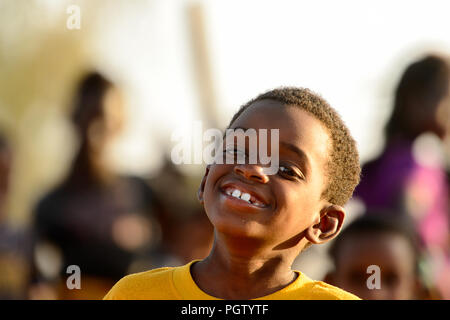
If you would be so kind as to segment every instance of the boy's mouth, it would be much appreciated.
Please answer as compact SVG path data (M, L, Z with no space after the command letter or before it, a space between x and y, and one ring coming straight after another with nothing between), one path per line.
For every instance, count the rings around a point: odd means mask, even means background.
M222 192L230 197L235 198L248 203L252 205L260 208L264 208L269 205L258 195L254 192L249 190L242 186L234 184L226 184L221 187Z

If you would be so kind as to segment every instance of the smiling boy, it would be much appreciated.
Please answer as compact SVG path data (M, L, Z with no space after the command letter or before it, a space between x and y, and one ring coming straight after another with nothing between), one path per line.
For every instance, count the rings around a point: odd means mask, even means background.
M237 112L229 125L229 129L279 129L279 171L273 175L268 175L260 163L213 164L208 166L199 189L198 197L214 227L214 245L208 257L180 267L158 269L127 276L118 282L105 297L105 299L316 299L359 299L354 295L320 281L313 281L299 271L291 270L292 263L302 250L312 244L322 244L332 239L340 232L345 216L343 206L349 199L359 181L360 169L358 153L355 142L338 114L319 96L307 89L293 88L280 88L265 93L250 101ZM230 146L225 146L224 152L230 152Z

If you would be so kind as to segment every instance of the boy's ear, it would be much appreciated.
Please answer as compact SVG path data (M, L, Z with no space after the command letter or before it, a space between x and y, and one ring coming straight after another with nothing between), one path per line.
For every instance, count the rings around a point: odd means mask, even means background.
M203 177L197 193L197 197L200 203L203 204L203 199L204 189L208 173L209 173L210 166L209 164L206 168L206 169L205 173Z
M336 205L330 205L323 210L320 214L320 216L316 219L315 224L311 225L306 231L306 236L307 240L313 244L321 244L326 242L334 238L340 231L342 227L345 216L345 211L343 207Z

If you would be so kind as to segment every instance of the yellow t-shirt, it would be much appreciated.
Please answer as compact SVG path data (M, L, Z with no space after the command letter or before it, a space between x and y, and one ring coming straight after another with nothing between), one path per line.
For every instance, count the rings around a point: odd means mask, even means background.
M178 267L165 267L126 276L116 283L103 299L105 300L221 300L202 291L195 283L190 272L191 265L198 260L195 260L185 265ZM320 281L313 281L297 270L298 276L296 280L284 288L271 294L255 299L256 300L359 300L358 297L341 289Z

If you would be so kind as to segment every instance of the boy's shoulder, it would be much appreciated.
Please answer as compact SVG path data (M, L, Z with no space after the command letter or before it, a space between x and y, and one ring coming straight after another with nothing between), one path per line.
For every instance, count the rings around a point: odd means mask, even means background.
M104 298L104 300L149 300L151 299L166 300L176 299L176 294L173 288L172 274L175 267L162 267L159 268L128 275L119 280L107 294Z
M277 299L290 300L361 300L358 297L346 291L322 281L316 281L311 279L303 273L296 271L300 274L297 280L287 287L269 296L265 297L265 299L272 299L279 300Z
M344 290L334 286L321 281L314 281L308 285L310 288L310 299L315 300L362 300L355 295Z
M313 280L309 278L303 274L304 280L302 288L302 292L305 296L304 299L313 300L362 300L355 295L344 290L322 281Z

